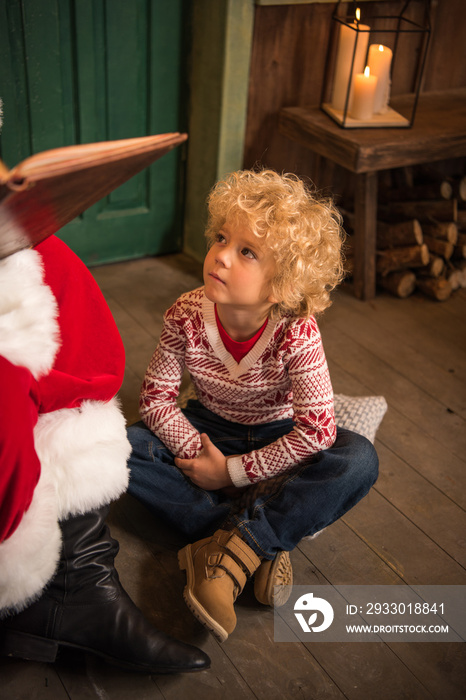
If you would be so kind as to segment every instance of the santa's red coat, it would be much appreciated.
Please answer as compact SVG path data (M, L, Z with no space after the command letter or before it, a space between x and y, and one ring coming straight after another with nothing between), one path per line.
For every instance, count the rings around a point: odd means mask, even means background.
M92 275L75 254L58 238L52 236L32 250L22 251L0 262L0 378L1 394L0 417L0 608L21 606L40 591L54 571L60 548L59 519L109 503L126 488L128 477L126 462L129 452L123 416L114 397L121 386L124 370L124 348L113 317Z

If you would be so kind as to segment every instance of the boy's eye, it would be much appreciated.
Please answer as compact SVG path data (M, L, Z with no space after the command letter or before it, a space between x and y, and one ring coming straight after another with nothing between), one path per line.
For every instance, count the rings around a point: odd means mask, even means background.
M242 251L241 250L243 256L253 259L257 258L256 257L255 253L248 248L243 248Z
M225 241L225 238L223 234L219 232L218 232L215 237L215 241L220 243Z

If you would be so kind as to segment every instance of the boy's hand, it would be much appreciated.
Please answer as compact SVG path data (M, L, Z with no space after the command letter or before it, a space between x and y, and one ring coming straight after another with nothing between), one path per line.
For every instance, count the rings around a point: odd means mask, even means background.
M193 483L202 488L208 490L218 490L233 484L228 471L225 457L218 448L214 445L206 434L201 434L201 440L203 448L199 456L193 459L185 459L175 458L175 463Z

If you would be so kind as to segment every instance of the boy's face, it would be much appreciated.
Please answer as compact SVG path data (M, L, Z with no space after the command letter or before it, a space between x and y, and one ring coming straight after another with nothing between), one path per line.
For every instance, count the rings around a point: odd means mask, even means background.
M204 275L205 293L209 300L219 305L228 305L238 309L262 310L267 311L276 302L271 295L270 285L275 269L275 264L272 254L263 241L252 233L247 226L234 219L225 223L217 235L214 243L207 253L204 263Z

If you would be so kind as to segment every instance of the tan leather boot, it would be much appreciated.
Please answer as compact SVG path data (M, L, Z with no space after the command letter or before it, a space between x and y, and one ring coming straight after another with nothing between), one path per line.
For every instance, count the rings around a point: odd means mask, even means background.
M183 595L186 603L198 620L206 627L223 643L236 627L236 615L234 609L234 602L243 589L248 576L252 575L262 561L240 536L237 530L230 531L218 530L212 536L186 546L178 554L180 569L186 570L187 580Z
M279 607L285 604L289 598L293 581L293 572L289 552L282 551L277 554L274 560L264 560L258 568L255 574L254 583L254 593L257 600L264 605Z

